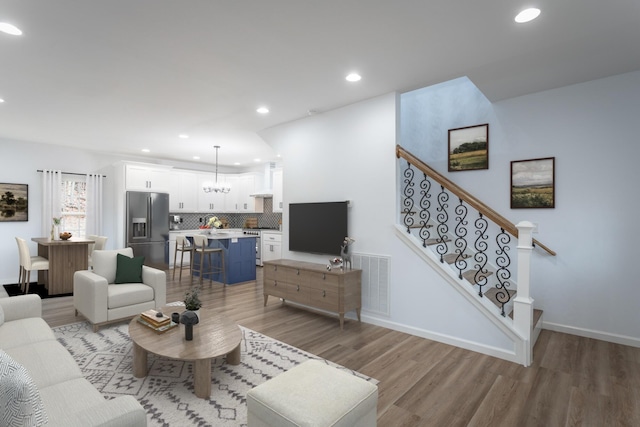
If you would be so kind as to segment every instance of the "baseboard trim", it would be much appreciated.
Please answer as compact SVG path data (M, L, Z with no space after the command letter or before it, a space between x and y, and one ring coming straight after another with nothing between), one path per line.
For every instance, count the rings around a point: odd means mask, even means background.
M610 333L565 325L542 321L542 328L544 329L589 338L595 339L608 342L640 348L640 339L633 337Z
M519 364L522 363L517 360L515 352L515 342L513 351L486 345L435 332L409 326L369 316L364 313L362 315L362 321L374 325L383 327L423 338L442 343L498 358Z

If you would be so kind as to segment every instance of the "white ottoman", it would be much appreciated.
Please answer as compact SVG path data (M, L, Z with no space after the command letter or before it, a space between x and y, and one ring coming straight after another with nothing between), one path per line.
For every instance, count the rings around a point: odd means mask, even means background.
M377 426L377 406L378 390L377 386L365 380L316 360L309 360L270 380L254 388L247 393L248 427L363 427Z

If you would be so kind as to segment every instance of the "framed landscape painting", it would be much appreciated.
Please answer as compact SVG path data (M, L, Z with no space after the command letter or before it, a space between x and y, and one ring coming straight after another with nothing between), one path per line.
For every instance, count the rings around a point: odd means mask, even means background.
M448 132L448 172L484 169L489 169L488 160L488 140L489 124L482 124L463 128L451 129Z
M28 184L0 183L0 222L9 222L28 221Z
M544 158L515 161L511 161L511 208L555 208L555 157Z

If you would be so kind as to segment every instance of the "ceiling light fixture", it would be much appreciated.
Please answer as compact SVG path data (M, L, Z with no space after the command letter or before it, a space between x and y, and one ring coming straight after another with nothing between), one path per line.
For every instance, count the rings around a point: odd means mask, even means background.
M515 22L520 23L524 23L529 22L535 19L539 16L541 12L540 9L534 8L529 8L520 12L515 18Z
M3 32L7 34L14 35L22 35L22 31L13 25L8 23L2 22L0 22L0 32Z
M194 161L195 160L199 160L200 158L200 156L193 156Z
M142 152L149 153L150 151L150 149L146 148L145 148L141 150Z
M0 103L4 103L6 101L4 99L0 98Z
M357 73L350 73L350 74L346 76L346 80L350 82L355 82L360 81L362 77Z
M179 134L178 137L182 139L188 139L189 137L189 135L185 134Z
M269 109L266 107L258 107L256 111L261 114L265 114L269 113Z
M231 189L229 185L225 185L218 183L218 151L221 146L213 146L216 150L216 155L215 184L208 182L203 183L203 191L206 193L210 193L212 192L225 194L230 192Z

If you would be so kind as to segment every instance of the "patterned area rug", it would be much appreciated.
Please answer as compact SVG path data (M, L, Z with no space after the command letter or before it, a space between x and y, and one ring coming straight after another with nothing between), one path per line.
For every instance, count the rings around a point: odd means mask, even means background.
M124 394L134 395L147 411L148 426L247 426L246 393L252 388L309 359L320 360L377 384L378 381L241 326L243 336L241 344L241 364L236 366L224 364L224 357L215 359L212 365L212 394L208 400L195 397L191 363L166 359L150 355L148 360L149 374L144 378L135 378L132 374L132 344L128 334L128 321L99 329L99 333L93 333L90 325L86 321L53 328L58 341L64 345L77 361L85 377L108 399Z

